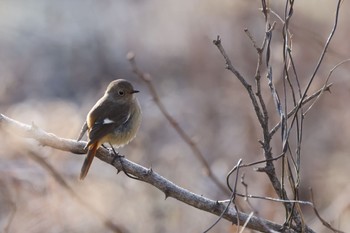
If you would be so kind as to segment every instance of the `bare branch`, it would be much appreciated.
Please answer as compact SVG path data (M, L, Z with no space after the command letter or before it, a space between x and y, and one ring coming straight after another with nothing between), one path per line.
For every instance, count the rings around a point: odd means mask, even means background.
M166 197L171 197L198 209L220 216L226 208L226 205L189 191L171 182L152 170L141 166L124 158L116 159L113 153L110 153L108 150L101 147L97 152L96 157L105 162L113 166L118 170L124 169L127 173L131 174L139 178L140 180L150 184L163 192ZM53 134L45 132L37 127L21 123L10 118L0 114L0 127L10 132L24 137L34 139L42 145L77 154L81 154L85 152L84 149L86 142L80 142L70 139L60 138ZM223 218L237 225L237 218L241 224L242 223L248 222L246 226L251 229L263 232L279 231L283 226L255 216L250 217L248 214L242 213L237 213L233 207L229 207L223 216ZM283 232L298 232L292 228L288 228ZM314 231L306 231L310 233Z
M263 113L262 113L257 100L252 89L252 87L245 79L240 73L233 65L225 50L222 45L220 36L217 36L217 39L212 41L215 44L218 49L223 56L226 64L226 69L230 70L237 78L245 88L246 89L251 100L256 114L258 118L259 122L263 129L266 124L265 120L264 119Z
M317 97L309 107L304 113L305 116L307 113L314 105L318 100L325 90L326 92L327 90L328 82L331 76L336 69L342 65L348 62L350 62L350 59L347 59L342 61L337 64L330 70L329 75L328 75L323 88L322 88L320 93L317 96Z

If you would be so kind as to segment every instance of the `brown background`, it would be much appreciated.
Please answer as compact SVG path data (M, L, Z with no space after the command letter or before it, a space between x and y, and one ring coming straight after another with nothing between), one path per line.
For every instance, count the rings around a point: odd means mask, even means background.
M45 130L65 138L76 138L87 112L101 95L109 82L116 78L128 79L141 91L138 95L143 111L143 123L136 139L120 151L133 161L153 169L168 179L189 190L213 199L228 199L203 173L202 165L157 109L146 87L131 71L126 55L129 50L134 51L140 68L151 74L162 101L170 113L193 139L211 165L215 174L224 182L226 174L241 158L247 163L263 159L258 141L261 137L261 131L247 95L236 78L224 68L224 60L212 42L219 34L235 66L249 81L253 83L256 64L256 52L242 29L247 28L260 45L265 27L259 1L210 1L206 0L182 1L151 0L147 1L11 1L0 1L0 112L25 123L32 123ZM0 131L0 229L4 229L12 212L14 216L9 232L108 232L98 219L74 200L44 169L27 156L28 147L36 151L55 167L82 198L131 232L202 232L218 218L171 199L164 200L164 194L149 185L129 179L123 174L117 175L112 167L96 159L83 183L78 178L83 156L41 147L33 140L25 140ZM349 63L338 69L332 76L332 94L326 93L306 117L302 145L301 199L309 200L308 187L314 188L315 199L322 216L344 231L350 231L350 215L349 180L350 156ZM333 24L336 3L331 0L297 1L290 27L293 36L293 55L302 86L305 85L313 70ZM331 68L340 61L350 57L348 1L343 2L338 29L312 88L316 90L321 87ZM265 175L246 168L244 171L250 194L275 197ZM281 22L272 15L277 24L274 32L271 58L276 84L281 79L282 59ZM257 200L251 201L260 216L280 223L284 221L284 211L280 204ZM272 126L279 121L265 79L263 79L263 92L269 107ZM310 207L304 207L306 222L318 232L328 232L315 217ZM211 232L228 232L233 229L230 223L223 220ZM273 144L274 155L280 154L279 131ZM271 1L271 8L282 16L284 6Z

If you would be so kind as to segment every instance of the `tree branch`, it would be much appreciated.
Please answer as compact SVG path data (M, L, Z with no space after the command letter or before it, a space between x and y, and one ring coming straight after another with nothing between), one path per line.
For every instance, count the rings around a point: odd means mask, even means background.
M217 36L217 40L213 40L214 45L216 45L216 46L224 58L226 64L226 68L234 74L244 87L246 89L251 100L256 114L260 124L262 128L264 128L266 124L265 119L260 107L256 98L253 89L252 91L252 86L248 83L238 70L234 67L232 63L223 46L222 45L220 36Z
M140 180L150 184L163 192L166 197L171 197L191 206L216 215L219 216L223 213L223 218L235 224L239 221L239 223L244 224L245 222L247 228L263 232L281 231L282 225L254 216L243 213L237 213L235 209L231 206L224 212L226 205L197 194L178 186L152 170L141 166L124 158L116 159L116 157L106 149L100 147L97 152L96 157L119 170L122 170L139 178ZM61 138L51 133L46 132L33 125L27 125L0 114L0 127L8 132L10 132L23 137L34 139L42 145L69 152L76 154L83 154L87 152L83 149L86 143L82 141L78 142L76 140ZM284 229L284 232L297 232L295 229Z
M156 105L166 119L179 135L184 142L190 147L193 153L202 164L204 166L204 170L206 174L220 189L224 193L229 195L230 193L227 188L220 181L217 176L213 173L209 164L203 154L200 150L196 144L191 138L179 124L170 114L165 107L161 101L155 87L152 83L152 79L150 75L143 72L139 69L136 63L135 55L132 51L127 54L127 58L131 65L133 71L147 86L151 94Z

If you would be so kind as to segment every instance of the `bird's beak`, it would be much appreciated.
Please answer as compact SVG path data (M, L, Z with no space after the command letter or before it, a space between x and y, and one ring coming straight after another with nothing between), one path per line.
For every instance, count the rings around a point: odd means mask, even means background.
M140 91L136 90L132 90L131 94L138 93Z

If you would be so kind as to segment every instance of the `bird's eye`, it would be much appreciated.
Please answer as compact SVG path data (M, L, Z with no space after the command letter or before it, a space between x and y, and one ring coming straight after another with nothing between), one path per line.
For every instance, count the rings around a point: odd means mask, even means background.
M118 93L121 97L122 96L124 95L124 91L123 90L119 90Z

